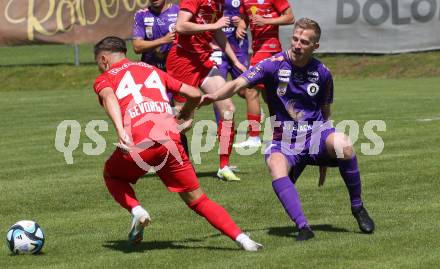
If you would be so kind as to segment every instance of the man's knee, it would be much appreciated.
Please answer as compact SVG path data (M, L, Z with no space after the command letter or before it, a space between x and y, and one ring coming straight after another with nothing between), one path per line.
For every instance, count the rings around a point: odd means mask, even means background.
M346 159L344 160L352 159L355 155L355 153L352 144L350 140L346 135L342 134L335 134L334 139L333 145L336 155L337 159Z
M232 120L234 116L235 111L235 107L231 100L230 102L224 102L221 106L219 110L220 110L220 117L224 120Z
M198 200L200 200L201 197L205 197L207 196L203 194L205 193L200 189L202 188L198 188L195 190L187 192L183 192L179 193L179 195L184 202L191 207L192 204L196 204Z
M266 161L266 164L268 168L273 180L283 177L288 175L289 167L288 163L284 156L283 155L279 153L274 153L276 154L271 154Z
M257 89L253 88L248 88L250 89L246 89L245 94L246 99L258 99L259 97L259 93Z

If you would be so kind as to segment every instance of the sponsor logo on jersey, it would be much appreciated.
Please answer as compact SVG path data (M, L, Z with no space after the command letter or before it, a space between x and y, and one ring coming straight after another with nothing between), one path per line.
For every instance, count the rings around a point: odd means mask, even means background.
M318 93L320 88L319 89L319 85L315 83L312 83L307 86L307 92L310 96L314 96Z
M152 17L145 17L144 19L144 23L154 23L154 18Z
M282 79L281 81L281 77L280 80L277 90L277 95L281 97L285 95L287 90L286 91L288 83L288 78L282 78ZM287 79L287 81L284 80Z
M286 87L282 87L281 84L278 89L277 87L277 95L281 97L285 95L286 93Z
M176 17L177 19L177 14L176 14L172 13L174 14L169 14L166 16L171 17Z
M223 30L222 31L225 33L231 33L235 31L235 27L225 27L221 29Z
M175 23L171 23L173 24L170 24L168 28L169 32L171 32L175 31L176 26Z
M264 4L264 1L266 0L257 0L257 3L261 5L262 4Z
M286 77L290 77L291 75L291 70L287 69L287 70L280 69L278 72L278 75L281 76Z
M319 80L319 73L316 71L308 71L307 73L308 77L308 81L314 83L318 82Z
M145 29L146 37L150 39L153 37L153 31L151 26L149 26L145 27Z
M161 26L165 25L165 23L161 18L157 18L157 21L158 25L163 25Z

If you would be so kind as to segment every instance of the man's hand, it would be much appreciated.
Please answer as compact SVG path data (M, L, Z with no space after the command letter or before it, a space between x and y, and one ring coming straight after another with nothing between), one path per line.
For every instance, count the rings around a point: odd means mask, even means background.
M242 40L246 37L247 31L247 26L245 21L241 19L238 21L238 25L236 27L236 31L235 35L237 39Z
M267 24L267 19L262 17L261 15L255 15L251 17L251 19L252 23L253 23L258 26L263 26Z
M131 139L125 131L125 130L122 129L117 131L118 137L118 143L115 143L115 147L116 146L121 149L124 153L126 153L130 152L130 149L133 145L133 143Z
M230 19L231 18L223 16L225 17L221 17L218 21L213 24L215 24L215 28L218 29L225 28L223 27L228 27L230 24Z
M170 31L172 32L168 32L165 36L162 37L163 42L167 44L172 42L174 41L176 37L176 32L174 31Z
M244 29L240 27L239 26L236 30L236 33L235 34L237 39L242 40L244 39L247 33L246 29Z
M240 71L245 72L247 69L241 62L237 61L233 63L235 67L237 67Z
M323 186L326 178L326 174L327 168L326 166L320 166L319 169L319 173L320 173L319 177L319 181L318 185L319 187Z
M234 27L238 27L239 24L241 20L242 19L238 16L233 16L231 19L231 21Z
M190 130L192 126L193 120L192 118L185 120L183 119L177 120L177 124L178 124L177 128L179 132L183 134Z
M201 99L199 103L198 108L202 107L203 106L209 105L216 101L217 101L217 95L214 93L210 94L208 94L202 95Z

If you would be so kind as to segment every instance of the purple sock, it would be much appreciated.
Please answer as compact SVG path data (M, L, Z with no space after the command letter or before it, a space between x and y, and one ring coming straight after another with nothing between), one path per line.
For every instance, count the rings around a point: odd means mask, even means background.
M346 160L338 159L339 170L342 177L348 190L352 207L355 208L361 207L363 203L361 197L361 183L360 174L358 168L357 159L355 155L352 159Z
M299 196L294 184L292 182L289 177L283 177L273 181L272 184L274 190L285 210L291 219L295 222L298 229L305 227L303 226L308 226L307 220L302 210Z

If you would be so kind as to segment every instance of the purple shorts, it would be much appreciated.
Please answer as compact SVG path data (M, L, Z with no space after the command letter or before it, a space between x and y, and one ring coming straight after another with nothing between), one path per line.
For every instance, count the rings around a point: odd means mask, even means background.
M227 80L227 76L229 72L230 73L233 80L242 74L242 71L238 69L232 64L227 56L223 52L222 61L220 65L218 65L219 71L222 77L226 80ZM239 53L241 54L236 54L236 56L241 63L247 68L249 67L249 56L246 54Z
M326 151L325 141L330 134L335 132L334 128L324 129L320 134L319 137L313 136L313 138L309 136L304 139L297 139L295 143L284 142L284 141L273 140L270 145L266 148L265 155L265 161L273 153L279 152L283 154L286 158L293 169L300 173L305 167L307 165L327 166L334 167L338 166L337 160L330 158Z

